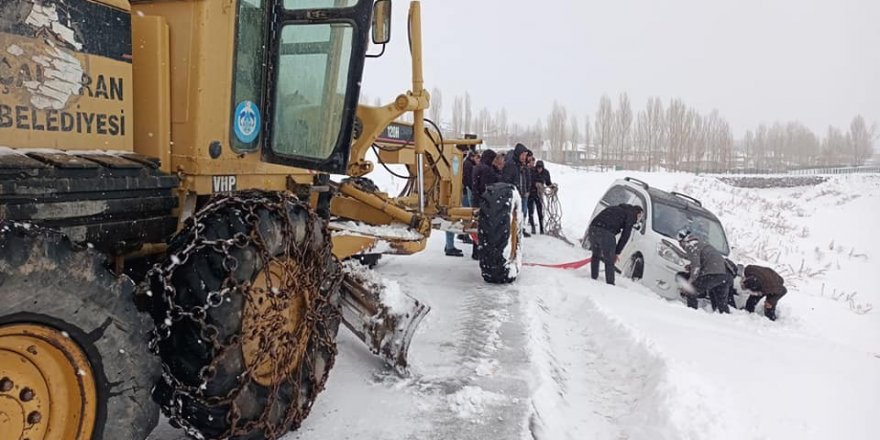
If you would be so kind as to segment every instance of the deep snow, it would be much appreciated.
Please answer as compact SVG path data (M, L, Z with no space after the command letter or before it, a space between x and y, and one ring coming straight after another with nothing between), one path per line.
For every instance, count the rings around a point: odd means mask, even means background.
M727 231L734 260L745 263L757 262L777 268L787 279L789 294L780 301L778 322L738 310L727 316L689 309L679 302L661 299L646 288L622 279L615 288L589 279L588 267L577 270L525 267L514 284L501 286L484 284L475 261L443 256L443 233L433 233L427 250L415 256L384 256L375 270L433 308L415 335L410 351L411 377L400 379L344 330L340 331L338 362L303 427L284 440L368 438L405 439L874 439L880 425L880 296L877 254L880 244L874 227L880 206L880 176L838 176L818 186L781 189L738 189L710 177L664 173L592 173L549 164L554 182L559 183L565 234L572 240L579 238L598 199L615 179L630 175L667 190L678 190L697 197L719 216ZM559 263L585 258L585 251L546 236L524 239L525 262ZM379 186L394 194L399 183L378 177ZM163 427L152 438L175 439L180 435Z

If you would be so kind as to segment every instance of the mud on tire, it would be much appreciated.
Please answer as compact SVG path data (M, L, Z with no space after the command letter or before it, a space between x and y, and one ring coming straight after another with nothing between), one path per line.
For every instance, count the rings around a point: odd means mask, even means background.
M158 359L149 353L147 334L152 327L149 317L138 313L134 300L134 284L126 277L117 277L103 266L103 259L97 252L75 246L61 233L0 220L0 327L11 324L29 324L49 327L69 335L84 352L91 366L97 394L93 440L144 439L158 423L159 409L150 399L150 391L161 371Z
M521 268L523 231L522 226L522 203L520 194L513 185L502 183L497 183L487 187L480 199L480 207L478 223L478 246L481 272L484 280L490 283L509 283L515 280Z
M164 374L154 394L173 425L186 429L190 434L209 439L275 439L299 427L325 383L336 356L335 340L340 320L338 290L342 279L339 264L330 251L330 239L324 224L308 207L281 193L248 192L217 198L201 209L169 243L169 262L151 272L148 279L151 294L157 296L152 312L156 325L157 348L164 364Z

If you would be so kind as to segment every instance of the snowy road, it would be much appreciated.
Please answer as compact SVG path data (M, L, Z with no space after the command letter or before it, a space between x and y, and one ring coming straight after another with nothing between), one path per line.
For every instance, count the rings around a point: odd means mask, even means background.
M875 220L863 213L880 213L880 178L853 178L829 182L816 188L754 191L731 188L711 179L675 174L635 175L667 189L682 189L701 198L724 221L736 258L746 258L783 269L792 289L780 305L780 319L775 322L739 310L726 317L686 308L681 302L663 300L643 287L620 279L617 288L589 280L588 269L568 270L528 267L514 284L502 286L484 284L472 259L443 257L443 234L432 235L426 252L408 257L384 257L376 270L433 307L416 334L410 352L412 375L403 379L391 373L345 330L340 330L338 359L327 384L301 429L283 440L388 439L509 439L513 440L620 439L817 439L874 439L880 423L874 416L880 411L880 311L866 308L880 305L880 272L876 271L877 235L864 236ZM564 206L579 208L566 213L567 235L576 237L596 200L616 176L561 169L554 176L564 188L585 188L577 193L562 193ZM584 259L584 251L549 237L526 238L526 261L556 263ZM149 440L179 440L182 434L161 425Z

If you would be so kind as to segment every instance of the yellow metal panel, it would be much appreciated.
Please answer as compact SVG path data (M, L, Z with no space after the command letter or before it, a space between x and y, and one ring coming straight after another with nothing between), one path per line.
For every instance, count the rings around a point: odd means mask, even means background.
M164 17L135 15L132 19L132 40L135 114L134 115L134 148L137 153L161 159L162 171L171 172L171 108L169 44L169 28Z
M4 60L0 65L0 81L3 85L0 95L0 144L13 147L42 147L79 150L132 150L132 81L129 48L127 44L130 34L128 4L117 0L101 2L88 1L40 2L33 0L16 0L20 5L18 14L8 13L0 18L0 51ZM99 27L104 33L95 32Z

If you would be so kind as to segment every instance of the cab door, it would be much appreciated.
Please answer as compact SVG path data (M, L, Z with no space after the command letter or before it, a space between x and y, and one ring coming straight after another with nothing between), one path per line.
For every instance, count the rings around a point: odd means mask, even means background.
M242 151L261 149L262 160L266 162L343 175L347 166L373 8L373 0L240 0L241 10L250 12L250 17L242 13L240 19L256 23L265 16L268 27L255 29L248 38L240 31L237 43L235 88L232 109L234 150Z

